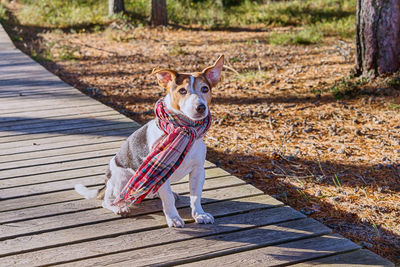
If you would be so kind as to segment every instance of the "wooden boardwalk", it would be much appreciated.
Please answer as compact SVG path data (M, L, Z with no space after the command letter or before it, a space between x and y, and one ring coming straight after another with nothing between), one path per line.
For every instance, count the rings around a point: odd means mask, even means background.
M186 223L185 229L170 229L166 225L159 199L144 201L133 218L122 218L102 208L99 200L83 200L73 189L74 184L81 183L94 188L102 186L105 166L127 136L136 129L139 125L115 111L88 97L63 82L14 47L0 25L0 266L41 266L56 265L79 266L100 266L104 265L125 266L160 265L170 266L179 264L199 266L266 266L300 264L304 265L341 264L345 266L391 266L389 262L336 234L332 234L331 230L313 219L309 218L208 162L206 166L207 177L203 195L204 209L215 216L216 220L214 225L196 225L190 217L188 183L187 179L173 185L174 190L182 195L177 205Z

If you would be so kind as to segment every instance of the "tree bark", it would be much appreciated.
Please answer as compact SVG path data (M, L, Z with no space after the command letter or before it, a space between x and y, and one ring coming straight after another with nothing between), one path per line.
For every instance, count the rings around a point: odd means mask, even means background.
M117 13L125 12L124 0L108 0L108 12L110 16L114 14L119 14Z
M357 0L357 14L356 37L356 71L358 75L369 76L375 76L386 73L392 73L397 71L400 67L399 59L400 55L400 0Z
M166 1L167 0L152 0L151 18L151 22L152 26L161 26L159 25L167 26L168 22L167 14Z

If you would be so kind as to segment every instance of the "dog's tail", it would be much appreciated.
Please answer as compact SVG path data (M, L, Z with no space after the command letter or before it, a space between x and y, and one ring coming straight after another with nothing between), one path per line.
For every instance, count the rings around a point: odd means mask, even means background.
M74 187L76 192L81 195L87 199L91 199L96 198L99 193L99 191L102 189L94 189L92 190L81 184L76 184Z

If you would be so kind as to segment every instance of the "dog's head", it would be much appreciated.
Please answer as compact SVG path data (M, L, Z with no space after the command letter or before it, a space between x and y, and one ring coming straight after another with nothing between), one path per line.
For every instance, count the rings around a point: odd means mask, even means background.
M159 85L167 89L168 94L171 107L176 111L183 114L193 120L199 120L203 119L207 116L212 97L211 94L212 89L218 83L224 62L224 57L222 54L214 64L200 72L188 73L179 73L170 69L154 69L152 74L156 74Z

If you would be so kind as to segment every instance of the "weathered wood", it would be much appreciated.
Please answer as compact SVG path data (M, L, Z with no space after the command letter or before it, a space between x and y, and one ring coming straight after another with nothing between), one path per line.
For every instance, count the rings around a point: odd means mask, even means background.
M120 219L121 218L106 209L100 208L99 209L95 209L72 213L72 214L59 215L48 217L10 223L0 225L0 240L8 239L28 234L33 234L51 231L68 227L74 227L87 224L97 223L105 221ZM232 181L235 178L229 177L228 178L210 179L205 185L205 191L231 185L236 186L242 185L245 183L239 179ZM189 187L187 182L182 184L176 184L173 186L173 190L182 195L188 195ZM159 205L157 209L149 210L149 207L154 208L154 204L151 205L147 203L146 210L142 212L139 207L135 214L140 214L147 213L150 211L157 212L163 210ZM184 201L180 201L177 207L184 207L188 206L188 202ZM158 205L159 200L157 199L147 201L154 202ZM239 190L235 187L232 187L231 190Z
M317 265L321 267L328 267L326 266L334 267L343 266L350 267L355 266L359 267L390 266L394 266L394 264L383 258L375 254L370 251L365 249L361 249L356 251L337 255L319 259L317 259L293 265L298 267L303 266L313 266Z
M114 137L109 139L109 141L105 140L107 138L102 138L101 141L91 140L93 142L91 143L86 140L81 141L87 141L80 145L75 144L78 142L69 143L73 146L70 146L59 148L37 151L7 155L0 155L0 163L23 161L32 159L45 158L49 158L57 156L63 156L77 154L84 152L84 151L89 152L97 151L114 148L117 151L125 140L127 138L118 138ZM127 131L127 135L129 134Z
M0 179L7 179L20 177L24 177L34 175L40 175L48 173L54 173L54 176L57 176L57 173L60 172L75 169L84 169L89 167L102 166L106 165L109 161L116 153L110 152L108 154L104 154L100 156L96 156L89 159L85 159L85 158L73 161L60 162L43 165L33 166L22 168L17 170L13 169L9 169L0 171Z
M59 150L68 149L72 149L74 148L82 150L85 146L89 146L108 142L112 142L117 140L122 141L126 139L137 127L129 127L113 130L107 130L103 132L96 132L97 135L88 135L83 138L78 138L75 136L67 136L63 138L56 138L56 142L50 142L54 140L47 139L41 140L35 140L35 145L31 143L29 144L25 144L20 147L9 147L4 149L0 149L0 157L2 158L2 162L5 162L4 158L5 158L9 155L23 155L21 154L29 155L30 153L34 153L38 155L41 153L51 152L55 153ZM67 154L60 151L60 155ZM38 158L41 156L36 156L32 158Z
M9 126L0 127L0 141L4 138L10 137L14 137L26 135L31 135L44 133L46 134L61 133L67 130L79 129L79 128L96 126L99 125L104 125L104 123L118 123L122 121L120 115L113 112L106 111L99 114L92 114L96 117L88 118L58 118L54 120L45 120L37 124L35 123L30 124L27 120L25 125L23 121L18 121L18 123L13 123Z
M22 162L14 162L0 163L0 177L8 177L10 176L3 175L3 171L10 170L14 170L18 169L19 174L24 174L29 173L30 166L35 168L33 173L37 173L39 170L38 166L42 166L59 163L63 165L68 162L84 160L93 159L107 156L111 157L115 155L118 149L114 148L107 149L89 152L84 152L72 154L65 155L55 156L51 158L40 158L36 159L26 160ZM57 170L57 166L52 167L52 169ZM108 163L107 159L104 163Z
M27 140L31 140L33 139L46 137L48 138L56 136L72 134L78 134L82 133L91 129L95 129L99 127L103 127L109 125L118 125L116 124L125 125L130 123L130 122L118 116L114 118L103 120L98 121L94 120L80 125L79 124L73 125L64 125L51 127L47 132L44 128L37 131L39 132L34 134L35 130L32 130L33 133L29 133L17 134L1 137L0 138L0 143L17 142Z
M36 140L43 142L43 139L51 139L46 143L52 143L56 142L54 137L62 137L61 140L66 140L72 135L81 135L80 139L81 138L91 134L97 135L95 134L99 132L103 135L107 135L106 130L114 130L112 133L117 133L115 130L117 129L129 128L133 126L131 122L126 122L122 120L121 122L115 121L116 122L103 123L102 125L89 127L83 127L79 129L67 130L60 133L42 134L38 134L21 136L13 137L1 138L0 143L0 147L14 147L19 146L23 144L31 145L33 142L37 144Z
M65 108L79 107L81 108L85 107L98 106L102 104L88 97L85 100L84 98L71 101L50 101L42 100L34 102L26 103L19 101L16 102L10 101L1 105L0 110L0 115L20 112L33 111L31 112L40 111L45 111L43 110L52 111L61 110Z
M0 99L1 104L0 107L0 114L7 114L11 112L28 111L33 110L31 111L44 110L51 110L51 106L55 109L61 109L64 107L68 107L77 106L82 107L88 105L88 106L97 105L102 105L98 102L83 94L81 96L75 97L69 101L67 101L64 99L59 99L55 98L51 99L44 98L38 99L28 100L22 97L18 98L11 99L7 101L3 101Z
M49 203L36 203L36 205L46 205L46 207L41 206L37 207L27 207L19 211L12 210L10 211L3 210L0 214L0 223L15 221L20 221L30 219L57 215L70 212L72 208L75 213L89 208L92 209L101 207L100 201L95 202L86 200L83 203L80 196L70 189L68 192L72 195L76 197L76 199L72 201L53 204ZM215 188L219 188L225 184L236 185L244 184L244 182L237 178L232 176L228 176L223 180L210 181L211 179L220 178L220 176L214 177L212 175L207 177L204 187L204 190ZM179 187L183 187L182 192L188 193L188 175L177 183L173 183L173 189L178 191ZM21 201L32 203L32 201L29 201L32 196L26 197ZM15 201L10 202L15 203L18 208L19 200ZM87 203L91 203L88 208ZM10 210L10 205L6 206ZM103 175L99 175L100 178Z
M103 173L99 175L72 179L59 181L50 182L43 184L43 183L24 186L0 189L0 195L3 200L11 198L18 198L41 194L61 191L73 189L75 184L79 183L84 184L87 186L91 186L100 185L104 184L105 176ZM226 186L240 184L238 183L245 184L242 180L232 176L223 176L216 182L211 181L207 182L208 184L213 183L222 183L221 186ZM182 178L181 183L187 180ZM208 180L212 180L209 177ZM225 180L221 179L224 178Z
M28 186L37 184L41 184L49 182L55 182L64 180L81 178L91 176L100 175L104 175L106 168L107 164L103 164L98 166L93 167L81 168L63 171L56 174L52 172L44 174L38 175L24 176L22 179L20 176L15 178L5 179L0 180L0 188L4 189L5 188ZM1 211L1 204L0 209Z
M106 265L113 265L117 262L126 266L139 266L160 265L167 264L172 266L186 262L197 261L206 258L241 252L259 247L277 244L294 240L316 236L330 233L330 229L311 219L305 219L286 222L254 228L236 232L208 236L204 238L198 238L180 242L135 250L87 260L71 264L71 265L78 264L82 266L98 266L100 263ZM226 264L222 266L233 266L230 264ZM207 266L215 266L213 263ZM221 266L223 264L217 263Z
M54 118L67 118L71 117L82 118L89 118L97 116L90 113L95 113L114 114L121 115L118 112L106 106L100 107L97 105L91 105L93 106L77 107L71 107L62 109L57 111L57 113L51 112L49 110L27 111L15 113L2 114L0 121L0 131L3 127L13 125L11 124L5 124L6 122L25 121L29 123L38 122L44 122L44 119L52 120L50 119L57 120Z
M124 234L129 234L156 229L158 228L167 227L164 216L162 212L152 213L153 206L148 214L142 215L132 218L114 220L106 222L65 229L56 231L33 235L14 238L3 242L0 251L0 256L6 256L34 250L77 243L106 238L115 237ZM220 194L214 190L204 192L217 197L221 200L227 200L222 202L220 201L216 202L207 196L204 199L205 202L204 207L206 211L212 213L215 218L242 213L248 211L264 208L272 202L270 201L276 201L269 197L259 196L256 202L253 198L249 198L250 192L241 192L233 192L239 194L238 198L232 200L225 197L230 193L225 190L221 189L220 192L225 191L225 195ZM190 208L184 208L179 210L181 217L187 222L193 222ZM146 204L155 202L148 201L143 203L139 208L144 209ZM159 201L157 206L161 208ZM247 188L251 191L251 186ZM246 195L249 197L241 198Z
M287 207L278 207L271 205L261 210L229 216L217 218L215 224L201 225L192 223L186 225L184 229L180 229L176 230L167 228L157 229L150 231L133 233L120 236L59 247L2 258L3 263L9 265L17 262L22 265L31 266L38 262L44 265L48 265L78 260L84 258L108 255L114 253L121 251L130 251L150 246L161 245L166 243L179 242L195 238L202 238L209 239L218 234L228 233L266 225L281 223L288 220L299 219L304 218L304 215ZM83 266L86 264L79 261L73 264ZM181 247L180 243L174 243L176 246Z
M337 253L341 253L358 249L359 246L347 239L346 239L339 235L331 234L313 238L309 238L292 242L286 242L286 240L282 240L282 244L252 250L211 259L195 262L191 262L185 266L272 266L292 264L317 258L331 255ZM285 229L281 229L283 233L289 233L293 230L290 226ZM298 225L294 223L293 228L297 229ZM211 257L211 255L204 255L203 258ZM275 243L273 239L270 243ZM312 228L310 232L315 231ZM173 263L177 261L172 261L169 263Z
M57 192L53 193L49 193L42 195L36 195L18 199L19 200L12 199L2 200L0 207L0 212L8 211L23 210L32 207L45 207L43 206L59 203L64 203L64 202L80 200L81 196L77 194L74 190L69 190L65 191ZM97 186L92 189L100 188L103 186Z

